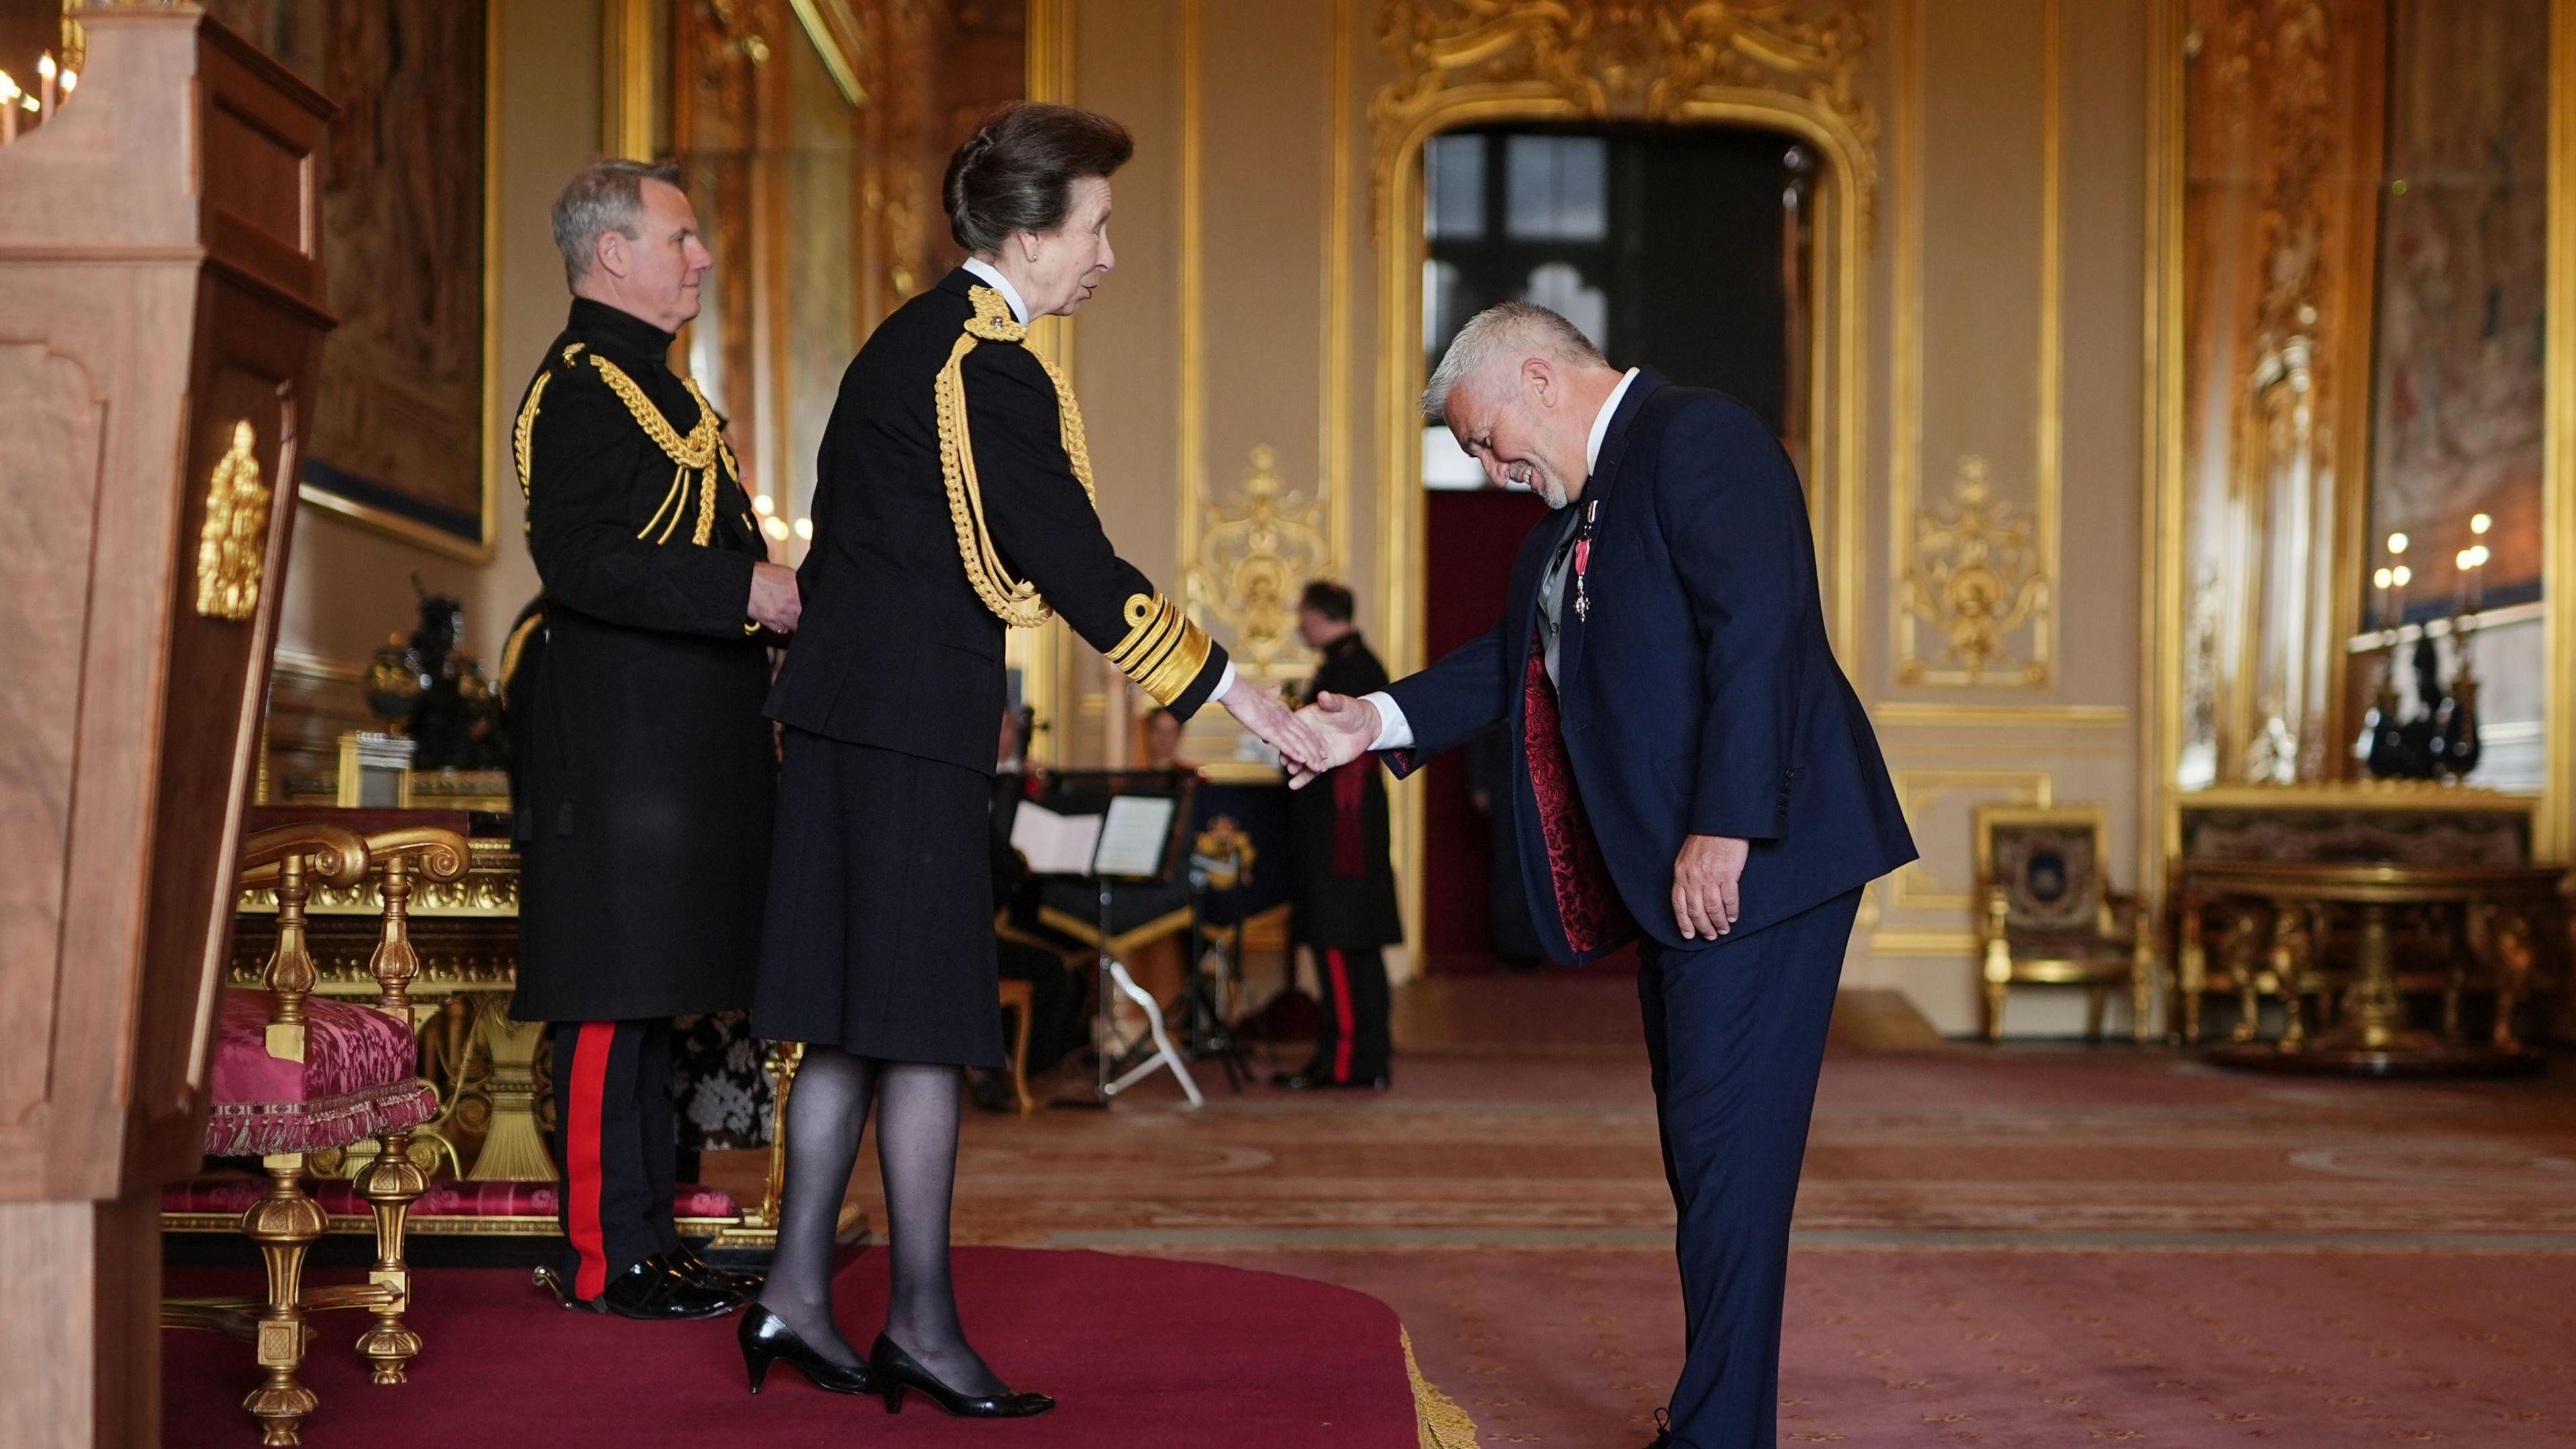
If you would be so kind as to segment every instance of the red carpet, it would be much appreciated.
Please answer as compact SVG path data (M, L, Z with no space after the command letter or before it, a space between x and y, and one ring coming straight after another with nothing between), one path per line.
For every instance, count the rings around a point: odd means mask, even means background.
M350 1347L367 1320L359 1311L324 1314L303 1377L321 1400L303 1438L314 1449L459 1449L523 1442L559 1449L646 1449L754 1444L771 1449L863 1443L1021 1445L1068 1449L1218 1446L1234 1449L1418 1449L1416 1410L1394 1313L1381 1302L1351 1290L1260 1271L1086 1252L967 1247L955 1256L960 1306L986 1359L1013 1385L1055 1394L1059 1408L1037 1419L994 1423L953 1421L916 1396L891 1418L879 1402L817 1393L790 1369L774 1369L761 1397L747 1394L730 1320L651 1326L561 1311L518 1270L441 1270L424 1273L413 1321L428 1345L407 1386L374 1388ZM256 1432L238 1402L257 1380L249 1347L207 1332L165 1332L165 1444L175 1449L256 1444ZM843 1271L836 1296L845 1333L864 1348L880 1324L886 1289L883 1253L867 1252ZM172 1269L171 1294L238 1293L257 1280L247 1270Z

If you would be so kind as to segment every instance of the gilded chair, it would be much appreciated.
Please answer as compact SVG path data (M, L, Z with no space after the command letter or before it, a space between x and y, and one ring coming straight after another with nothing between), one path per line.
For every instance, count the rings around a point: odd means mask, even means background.
M359 1339L358 1350L370 1362L377 1384L401 1383L422 1342L403 1319L411 1294L404 1246L410 1206L428 1189L426 1166L412 1154L410 1123L375 1134L374 1150L351 1175L358 1196L369 1203L375 1220L376 1256L370 1283L395 1290L390 1300L371 1308L377 1322ZM368 835L363 842L380 875L383 927L368 966L380 989L374 1008L401 1026L407 1038L415 1041L418 1024L408 991L420 964L408 930L412 892L421 880L449 885L462 879L470 866L469 843L455 832L429 827L409 827Z
M223 991L204 1151L214 1157L259 1156L268 1177L266 1192L243 1214L242 1230L260 1249L266 1276L263 1297L169 1300L163 1307L164 1326L215 1329L252 1344L265 1378L243 1401L267 1445L295 1445L317 1399L298 1379L312 1311L364 1307L376 1319L358 1343L378 1384L401 1383L420 1344L402 1320L410 1290L402 1249L408 1207L426 1185L407 1153L409 1131L436 1114L436 1092L418 1073L406 989L418 965L408 942L407 903L414 872L449 881L463 875L465 842L443 831L435 842L387 837L385 935L370 963L385 991L374 1006L313 996L318 977L308 941L307 908L317 885L352 891L363 885L372 857L366 840L339 826L307 821L261 832L244 843L241 880L246 889L274 888L277 901L277 943L257 988ZM367 1283L310 1290L303 1285L304 1258L330 1224L324 1207L304 1189L312 1155L370 1141L379 1149L357 1184L375 1216L380 1249Z
M999 983L999 1006L1013 1013L1014 1027L1011 1049L1011 1082L1015 1109L1020 1116L1034 1114L1037 1104L1028 1083L1028 1060L1034 1021L1034 987L1029 981L1004 978ZM1017 943L1047 952L1071 968L1092 959L1089 948L1068 945L1014 925L1008 907L995 912L994 928L997 939Z
M2132 1003L2135 1038L2146 1041L2155 994L2156 942L2152 916L2138 899L2108 888L2108 820L2099 806L2040 807L1988 805L1974 811L1983 1034L1989 1042L2000 1041L2008 992L2019 985L2080 986L2088 992L2086 1040L2100 1041L2109 995L2125 987Z

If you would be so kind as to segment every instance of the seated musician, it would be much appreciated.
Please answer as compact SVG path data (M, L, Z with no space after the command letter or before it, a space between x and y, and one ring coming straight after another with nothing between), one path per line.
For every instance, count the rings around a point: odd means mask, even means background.
M1147 716L1145 723L1146 766L1149 770L1178 774L1195 774L1198 766L1180 755L1183 727L1181 720L1168 708L1158 708Z

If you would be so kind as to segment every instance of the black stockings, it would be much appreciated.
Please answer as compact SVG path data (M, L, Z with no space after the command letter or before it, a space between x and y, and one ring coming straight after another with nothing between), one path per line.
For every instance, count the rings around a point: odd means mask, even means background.
M881 1061L809 1044L793 1082L785 1118L786 1158L776 1253L760 1300L817 1352L834 1363L855 1364L863 1357L839 1332L832 1317L830 1290L838 1215L853 1170L872 1095L876 1100L879 1156L889 1217L891 1288L885 1330L890 1338L954 1390L980 1396L1006 1388L968 1345L955 1307L949 1261L949 1220L961 1114L961 1071L951 1066Z

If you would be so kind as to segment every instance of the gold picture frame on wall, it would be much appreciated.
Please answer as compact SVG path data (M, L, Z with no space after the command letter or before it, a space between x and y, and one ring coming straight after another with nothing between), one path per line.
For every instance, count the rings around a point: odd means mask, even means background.
M325 344L312 439L300 467L302 500L316 507L450 558L486 563L496 552L500 471L493 441L500 411L498 391L498 0L462 5L442 0L207 0L209 12L332 96L341 108L329 131L323 186L325 276L338 326Z

